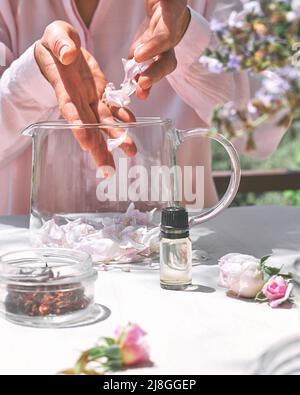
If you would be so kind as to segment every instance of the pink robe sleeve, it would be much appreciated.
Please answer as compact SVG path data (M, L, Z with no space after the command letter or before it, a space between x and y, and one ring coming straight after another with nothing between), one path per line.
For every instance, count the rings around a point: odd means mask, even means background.
M208 47L213 47L216 42L209 26L209 21L213 18L217 18L220 20L226 20L232 11L240 8L240 1L236 0L207 0L204 15L200 13L199 1L190 1L191 18L191 22L187 31L184 37L175 50L178 63L178 66L175 72L168 76L168 80L171 85L184 102L191 106L205 124L209 125L213 109L218 105L223 104L230 101L241 107L245 106L249 101L251 97L251 82L247 72L214 74L210 73L207 68L199 63L199 59L203 52ZM255 139L257 147L256 151L251 152L251 155L258 158L264 158L275 151L285 131L285 130L276 126L275 119L267 125L259 129L255 135ZM246 139L242 138L234 142L240 153L246 153Z
M30 144L30 140L21 136L21 131L31 124L45 119L49 119L49 115L53 113L53 109L57 106L57 102L54 91L51 86L41 73L34 57L34 44L24 53L18 57L15 40L16 30L13 17L8 2L4 1L0 13L0 168L5 166L17 157Z

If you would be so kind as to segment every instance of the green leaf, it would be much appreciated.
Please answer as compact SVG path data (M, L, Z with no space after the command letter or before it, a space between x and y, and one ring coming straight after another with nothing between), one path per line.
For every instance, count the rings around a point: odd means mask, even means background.
M282 268L278 268L264 265L263 268L264 273L265 273L269 276L271 277L276 276L280 273L281 269Z
M292 280L293 278L293 277L292 273L285 273L287 274L283 273L285 274L280 274L280 276L284 278L286 280Z
M122 359L121 354L120 346L118 345L111 345L113 346L109 346L106 350L105 355L110 360L114 360L118 361Z
M102 346L98 346L98 347L93 348L89 350L89 357L93 360L95 360L103 357L106 356L106 348Z
M109 371L118 371L122 369L123 367L122 362L121 360L117 361L118 360L113 360L108 362L103 366Z
M111 346L116 344L116 342L114 338L109 338L107 337L103 339L105 340L105 341L108 346Z
M257 302L264 303L268 301L268 300L262 291L258 293L255 299Z
M261 258L261 265L265 265L264 264L271 256L272 255L268 255Z

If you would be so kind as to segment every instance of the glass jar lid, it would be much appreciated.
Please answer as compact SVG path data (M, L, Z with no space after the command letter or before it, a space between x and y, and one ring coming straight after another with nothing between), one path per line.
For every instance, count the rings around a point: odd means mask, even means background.
M27 286L37 286L62 285L66 283L70 284L92 279L97 277L97 272L93 267L92 260L89 254L79 251L63 249L42 248L44 249L31 249L12 252L5 254L0 257L0 283Z

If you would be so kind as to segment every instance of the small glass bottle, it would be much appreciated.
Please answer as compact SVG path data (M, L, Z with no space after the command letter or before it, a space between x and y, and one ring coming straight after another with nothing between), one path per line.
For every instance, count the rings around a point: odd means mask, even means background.
M192 284L192 243L189 236L189 219L186 209L177 207L172 207L163 209L162 214L160 248L160 284L163 289L174 290L183 290Z

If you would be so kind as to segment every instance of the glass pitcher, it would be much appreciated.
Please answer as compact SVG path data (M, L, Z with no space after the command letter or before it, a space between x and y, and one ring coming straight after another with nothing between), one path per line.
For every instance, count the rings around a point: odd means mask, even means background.
M196 214L189 219L192 227L213 218L230 205L238 190L241 176L239 157L233 145L221 135L210 135L207 129L181 130L175 129L171 120L164 120L157 118L139 118L135 123L125 124L118 122L114 124L72 125L64 121L34 124L22 133L33 138L33 154L31 216L30 226L32 244L36 247L61 247L82 250L91 254L95 262L110 263L138 262L144 260L151 260L158 250L160 210L166 206L184 205ZM179 146L186 141L193 139L196 145L199 138L211 139L220 143L225 149L230 157L232 173L228 189L224 196L214 208L204 209L204 173L201 167L196 169L179 166L176 159ZM127 156L118 145L113 143L112 154L116 170L106 174L102 168L98 168L90 152L83 150L77 140L80 133L93 132L100 133L108 145L107 131L121 130L133 140L138 152L133 156Z

